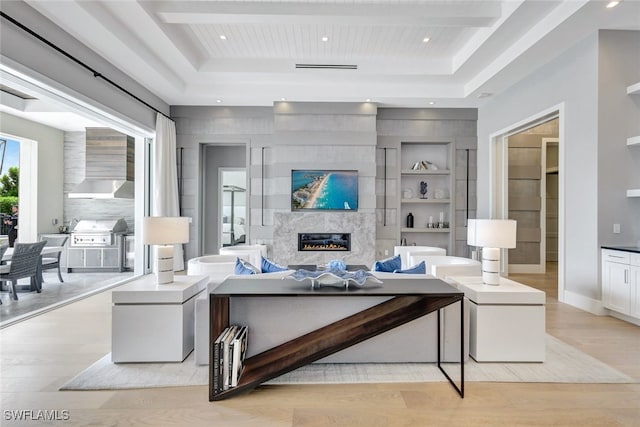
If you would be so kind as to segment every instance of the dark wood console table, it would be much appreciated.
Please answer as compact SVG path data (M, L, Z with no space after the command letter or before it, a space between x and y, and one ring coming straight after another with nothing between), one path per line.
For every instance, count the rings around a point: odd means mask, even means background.
M268 285L261 280L233 278L227 280L210 293L210 340L209 401L221 400L252 389L264 382L308 364L428 314L437 310L437 366L460 395L464 398L464 311L461 306L460 339L460 365L461 369L460 386L456 384L441 366L440 335L440 310L453 303L462 302L464 294L450 285L438 279L385 279L383 284L368 283L364 288L351 287L347 289L328 286L312 289L309 283L296 281L292 279L269 279ZM215 392L213 384L213 358L212 345L218 336L229 324L230 298L263 297L289 297L294 296L320 296L324 297L339 296L365 297L388 296L393 298L246 359L243 372L237 386L221 392Z

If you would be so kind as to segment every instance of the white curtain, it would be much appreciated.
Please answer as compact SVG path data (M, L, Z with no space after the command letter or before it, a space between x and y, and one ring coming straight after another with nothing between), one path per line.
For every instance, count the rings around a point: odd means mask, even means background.
M175 123L163 115L158 112L156 122L156 135L155 144L153 148L152 215L157 216L175 217L180 216L179 205L179 198L177 176L176 145L176 132ZM174 271L179 271L184 270L184 259L182 245L175 245L174 250Z

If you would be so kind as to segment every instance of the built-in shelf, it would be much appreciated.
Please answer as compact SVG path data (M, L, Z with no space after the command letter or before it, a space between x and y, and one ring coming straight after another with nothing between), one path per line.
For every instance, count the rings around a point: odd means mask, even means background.
M401 203L406 204L423 204L421 203L430 204L446 204L450 203L450 199L428 199L412 198L410 199L403 199L402 198Z
M640 146L640 136L635 136L627 139L627 145L630 146Z
M632 94L636 95L640 93L640 82L631 85L627 87L627 94L631 95ZM631 147L632 146L636 146L640 147L640 134L639 136L635 136L627 138L627 146ZM640 189L628 189L626 193L627 197L632 198L640 198Z
M401 173L403 175L447 175L451 172L448 170L402 170Z
M557 166L553 167L550 167L546 168L546 173L549 174L557 174L559 170Z
M401 232L406 233L448 233L450 230L450 228L401 228Z
M640 82L638 82L627 87L627 94L640 94Z

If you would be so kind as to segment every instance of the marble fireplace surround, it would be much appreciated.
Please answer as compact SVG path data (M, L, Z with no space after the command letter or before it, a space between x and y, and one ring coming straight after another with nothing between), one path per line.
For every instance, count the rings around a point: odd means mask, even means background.
M376 226L375 212L275 212L274 217L273 250L273 257L276 262L283 265L296 264L322 264L333 259L342 259L348 264L357 264L372 265L375 260L375 244ZM351 233L351 251L298 251L298 233Z

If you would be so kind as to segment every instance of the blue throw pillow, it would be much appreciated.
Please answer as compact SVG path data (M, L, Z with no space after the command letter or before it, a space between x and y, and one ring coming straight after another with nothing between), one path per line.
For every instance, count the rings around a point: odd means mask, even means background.
M258 269L248 262L239 258L237 258L236 264L234 270L234 274L239 275L247 275L256 274L260 272Z
M411 274L426 274L426 268L425 261L421 261L419 264L415 265L404 270L395 270L394 273Z
M284 271L288 270L288 268L282 266L267 259L263 257L262 256L261 267L261 272L264 273L270 273Z
M400 255L396 255L396 256L381 260L375 262L373 270L383 272L393 272L396 270L400 270L402 266L401 259Z

